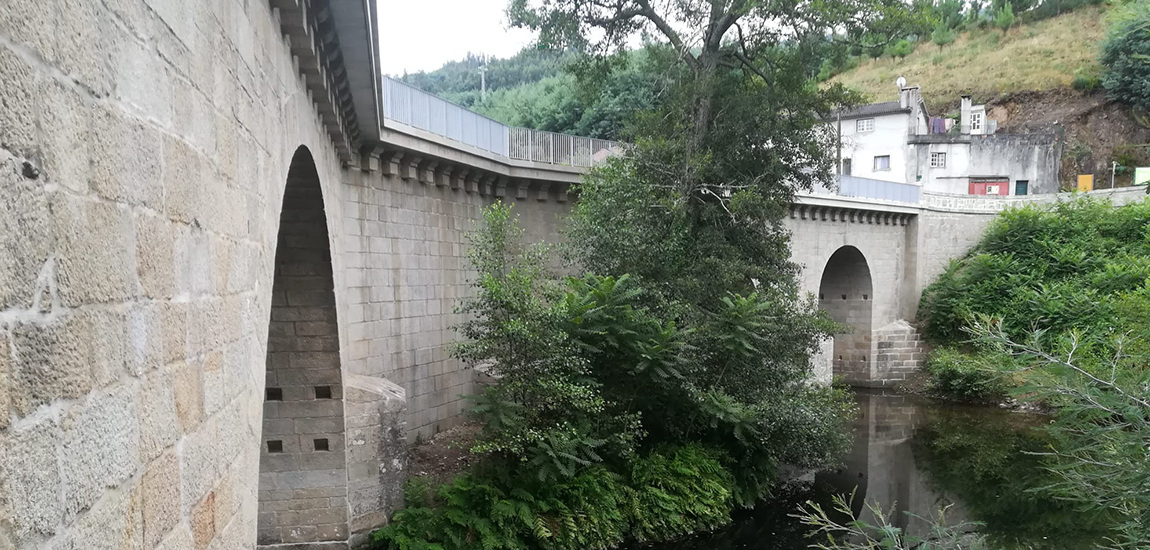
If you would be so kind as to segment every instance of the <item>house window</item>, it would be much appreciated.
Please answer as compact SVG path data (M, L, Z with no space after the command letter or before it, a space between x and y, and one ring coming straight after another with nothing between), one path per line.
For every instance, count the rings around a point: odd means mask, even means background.
M856 122L856 132L868 132L874 130L874 124L875 120L872 118L868 119L858 119Z
M890 157L888 154L883 156L875 156L874 158L873 171L890 171Z
M979 112L975 112L971 114L971 132L981 131L983 123L983 113Z
M946 168L946 153L942 152L932 152L930 155L930 168Z
M1015 187L1015 195L1028 195L1028 180L1017 180Z

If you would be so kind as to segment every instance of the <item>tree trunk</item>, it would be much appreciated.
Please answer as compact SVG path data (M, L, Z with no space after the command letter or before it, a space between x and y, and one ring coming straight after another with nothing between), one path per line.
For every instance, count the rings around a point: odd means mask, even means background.
M718 51L712 51L704 50L699 57L699 69L696 75L696 81L693 93L692 134L688 139L684 173L687 181L683 182L691 187L691 159L695 158L702 150L704 140L709 132L713 106L714 82L718 66Z

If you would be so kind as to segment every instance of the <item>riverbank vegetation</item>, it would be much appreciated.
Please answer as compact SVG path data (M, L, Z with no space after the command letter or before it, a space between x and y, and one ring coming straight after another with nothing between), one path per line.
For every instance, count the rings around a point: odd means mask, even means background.
M407 504L375 538L381 548L609 548L625 540L664 540L723 525L735 506L751 506L771 492L781 463L816 468L832 464L849 444L843 425L849 414L849 400L840 390L810 386L809 352L835 325L791 292L726 293L702 309L703 296L667 285L658 294L645 289L636 275L557 277L548 272L545 247L525 245L510 208L498 203L486 210L485 225L472 236L471 259L478 273L475 296L461 308L469 320L459 328L465 340L455 351L470 364L483 366L499 380L475 397L473 412L483 426L472 452L482 455L481 463L442 487L409 486ZM667 296L693 296L697 304Z
M1078 336L1078 352L1108 355L1118 352L1119 341L1125 354L1143 357L1150 349L1150 289L1146 283L1150 273L1150 240L1147 236L1147 225L1150 221L1150 202L1140 202L1116 208L1103 201L1081 199L1058 203L1053 208L1029 207L1005 211L990 225L979 245L964 258L953 262L924 293L920 308L920 322L924 335L935 349L929 364L933 389L952 397L995 400L1008 390L1042 374L1004 375L993 367L1005 360L997 350L980 348L971 344L970 324L978 315L998 318L1004 335L1019 343L1033 336L1036 344L1049 349L1073 330Z
M473 411L483 428L472 450L483 460L445 486L427 490L413 486L408 503L374 538L378 547L399 549L608 548L627 540L663 540L724 525L735 507L750 507L773 493L781 465L818 469L834 464L848 447L851 401L842 391L813 383L811 355L839 327L808 297L801 295L782 220L795 191L830 182L833 159L820 153L832 142L820 124L833 108L859 101L840 87L820 89L810 79L818 64L810 45L826 38L821 30L830 25L859 36L869 28L890 33L916 19L896 0L842 0L807 6L701 0L657 5L646 2L592 3L564 0L537 5L515 0L508 10L514 23L539 30L542 47L586 51L585 78L594 85L629 61L625 39L645 26L662 34L663 43L647 47L647 61L658 68L661 96L657 106L634 114L626 126L627 153L590 173L578 187L579 199L567 223L568 277L555 277L546 247L524 243L510 208L498 203L485 211L485 223L470 243L469 252L476 275L473 297L465 300L456 357L498 380L475 397ZM676 30L666 20L690 27Z
M1098 200L1080 199L1059 203L1049 208L1035 207L1007 210L990 226L981 242L965 259L955 261L923 294L920 323L927 338L936 347L931 362L932 388L955 397L993 398L1005 392L1020 400L1043 403L1052 410L1053 420L1046 430L1051 439L1048 452L1040 453L1038 466L1054 474L1054 481L1019 488L1055 501L1073 503L1080 519L1103 517L1115 527L1096 545L1119 548L1143 548L1150 543L1150 460L1145 451L1150 445L1150 280L1150 199L1116 208Z

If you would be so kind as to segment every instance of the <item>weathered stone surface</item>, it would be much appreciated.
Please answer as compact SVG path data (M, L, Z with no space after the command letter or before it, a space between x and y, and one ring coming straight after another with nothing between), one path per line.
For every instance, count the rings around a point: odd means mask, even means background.
M125 312L113 309L91 309L78 314L88 318L86 325L91 331L87 336L90 344L88 351L91 362L93 386L97 388L106 387L129 373L129 365L135 361L129 355L128 317Z
M3 483L3 493L11 510L13 533L17 540L36 535L50 535L54 533L64 514L64 506L60 499L61 481L57 454L60 438L58 426L50 420L44 420L34 425L15 430L5 438L4 452L0 454L4 461L3 474L0 479Z
M205 498L192 509L191 526L196 550L205 550L209 545L216 532L215 517L215 493L209 493Z
M160 209L165 189L157 184L161 176L161 134L144 122L136 120L114 109L99 109L94 112L92 120L92 133L90 185L97 194L106 199L129 204L140 204L155 209Z
M58 398L74 398L82 396L92 388L90 358L92 329L87 316L80 314L71 314L47 324L18 323L11 330L12 347L16 358L10 381L12 406L16 414L23 416L29 414L38 406Z
M220 471L219 454L216 449L219 440L215 420L213 419L201 424L196 431L184 437L180 465L182 510L189 511L193 505L205 496L214 483Z
M55 247L55 236L52 230L48 199L42 188L42 180L25 177L25 161L7 156L4 151L0 150L0 249L5 250L0 256L0 310L16 307L27 308L32 307L38 278L47 264L49 277L51 277L53 264L49 263L49 257ZM0 111L0 143L5 132L2 111ZM5 97L0 100L0 109L9 99L6 87ZM3 63L3 52L0 52L0 63ZM5 74L1 66L0 74Z
M157 372L151 374L141 383L139 400L141 409L140 459L141 463L147 463L159 456L162 451L175 443L182 434L179 418L177 414L175 396L172 382L168 376Z
M0 102L0 149L5 149L19 153L30 152L34 147L34 141L36 121L36 85L37 77L29 66L12 52L6 49L0 49L0 74L4 75L5 91Z
M10 403L9 382L15 360L13 356L11 343L7 331L0 329L0 431L8 428L10 416Z
M108 487L116 487L137 469L139 455L140 415L134 388L121 386L104 393L95 393L82 405L74 407L60 420L63 433L60 460L64 483L65 509L69 517L89 507Z
M52 217L56 222L59 254L57 268L59 290L62 301L67 306L123 301L135 295L137 289L135 259L135 232L129 210L112 204L77 199L58 193L52 200Z
M201 189L201 173L203 161L195 150L181 139L166 137L163 144L164 171L163 178L165 192L164 211L174 220L189 224L194 222L201 213L201 200L203 196Z
M40 117L41 137L46 141L43 147L45 179L62 186L72 192L83 193L88 191L89 143L92 138L90 130L91 107L75 87L50 79L41 86L43 104L39 112ZM17 2L13 4L27 4Z
M122 487L117 491L110 493L104 498L88 513L80 517L69 529L59 546L54 547L63 550L139 550L144 548L144 533L141 494L135 487Z
M192 550L195 548L192 536L188 529L181 525L176 527L167 538L164 539L160 545L156 547L156 550Z
M137 265L139 281L144 295L154 299L168 298L175 293L175 261L173 252L174 242L174 226L168 219L141 213L136 219L138 231L137 246Z
M175 405L180 427L184 433L190 433L201 420L203 413L203 401L202 366L198 363L186 363L175 368L170 373L170 381L173 387Z
M105 96L109 94L112 86L111 71L109 65L109 45L119 34L117 28L106 11L100 7L81 0L57 0L60 2L57 23L55 57L56 62L65 73L98 96Z
M179 461L174 452L168 451L148 464L140 490L144 500L144 540L148 548L152 548L178 524L181 513L181 498L179 494L181 474L179 470Z
M29 47L44 59L53 59L55 32L56 28L55 17L55 10L45 9L44 5L30 2L8 1L0 5L0 31L11 38L14 43Z
M159 305L162 340L163 358L163 363L182 362L187 356L187 316L188 306L187 302L164 302Z

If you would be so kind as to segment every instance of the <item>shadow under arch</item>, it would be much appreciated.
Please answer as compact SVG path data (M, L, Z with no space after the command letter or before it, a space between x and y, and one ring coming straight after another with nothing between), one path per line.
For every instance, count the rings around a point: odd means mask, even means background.
M871 380L871 356L873 285L869 266L865 257L857 247L846 245L836 250L828 260L824 269L819 288L819 306L837 322L850 327L851 331L834 335L833 350L833 374L852 384L865 384Z
M326 215L319 177L311 152L301 145L294 154L287 175L277 239L266 364L266 381L260 459L257 546L348 541L348 480L345 453L344 390L341 371L333 274Z

